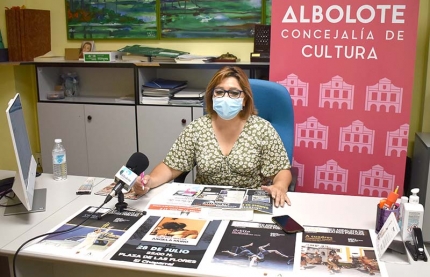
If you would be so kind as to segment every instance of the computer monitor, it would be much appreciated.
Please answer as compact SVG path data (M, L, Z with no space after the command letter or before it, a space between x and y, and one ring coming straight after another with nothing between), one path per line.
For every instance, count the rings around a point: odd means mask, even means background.
M5 211L5 215L24 213L45 211L46 203L46 189L35 189L35 181L37 164L31 150L29 139L24 117L21 99L19 93L17 93L14 98L9 101L6 113L18 168L14 181L12 189L16 196L7 202ZM18 205L20 201L23 205Z

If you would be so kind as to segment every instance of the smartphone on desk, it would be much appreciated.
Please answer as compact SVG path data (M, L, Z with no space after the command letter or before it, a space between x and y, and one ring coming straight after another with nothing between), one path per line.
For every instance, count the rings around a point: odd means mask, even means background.
M301 232L305 231L304 230L304 228L292 218L290 216L286 215L283 215L279 216L274 216L272 217L272 221L278 225L283 231L289 234Z

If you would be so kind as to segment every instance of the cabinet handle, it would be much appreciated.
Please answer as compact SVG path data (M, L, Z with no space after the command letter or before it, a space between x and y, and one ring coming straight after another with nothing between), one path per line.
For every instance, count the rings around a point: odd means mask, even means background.
M92 120L92 116L90 115L88 116L87 117L88 121L91 121Z
M183 119L181 120L182 124L186 124L186 119Z

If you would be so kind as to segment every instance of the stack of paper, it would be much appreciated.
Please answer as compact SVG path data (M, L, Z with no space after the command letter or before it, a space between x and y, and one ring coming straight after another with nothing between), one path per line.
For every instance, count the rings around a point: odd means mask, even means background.
M177 92L183 89L187 86L187 81L180 81L164 79L160 78L156 78L146 83L142 86L142 91L141 104L168 104L169 98Z
M173 94L170 99L169 103L173 105L203 105L203 98L205 93L205 89L187 88L185 88Z

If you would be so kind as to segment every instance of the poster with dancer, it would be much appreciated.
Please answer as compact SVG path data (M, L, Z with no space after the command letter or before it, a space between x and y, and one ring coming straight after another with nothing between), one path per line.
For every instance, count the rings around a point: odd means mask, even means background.
M196 245L176 244L168 242L146 241L141 239L153 230L155 226L159 225L161 217L157 216L149 216L146 220L136 231L130 238L110 259L113 262L127 262L137 264L143 264L157 266L177 267L186 268L198 268L201 261L220 224L221 220L215 220L209 221ZM175 222L181 222L189 218L171 218Z
M301 259L300 268L307 273L311 273L317 276L324 274L335 274L340 273L344 276L364 276L368 275L377 276L384 276L381 272L373 246L369 230L325 227L304 226L305 230L303 234L301 249Z
M142 241L160 242L176 244L195 245L197 244L204 231L207 226L208 220L183 218L161 217L157 223L153 227L142 239Z
M50 232L54 232L67 230L77 226L86 219L91 216L91 218L75 229L69 232L53 235L49 235L38 242L26 248L25 251L30 251L42 253L48 253L52 255L71 256L83 256L90 259L98 259L104 257L110 247L135 223L143 216L143 212L132 210L126 210L121 213L115 210L107 209L103 208L97 211L96 215L90 216L97 208L95 207L86 207L85 209ZM100 215L101 219L97 219Z
M285 234L276 224L270 223L265 223L238 221L230 221L215 253L212 260L212 264L218 265L222 265L222 270L226 270L226 272L240 268L245 269L252 269L252 271L261 270L262 274L267 271L286 272L292 273L294 263L294 259L296 240L296 234Z

